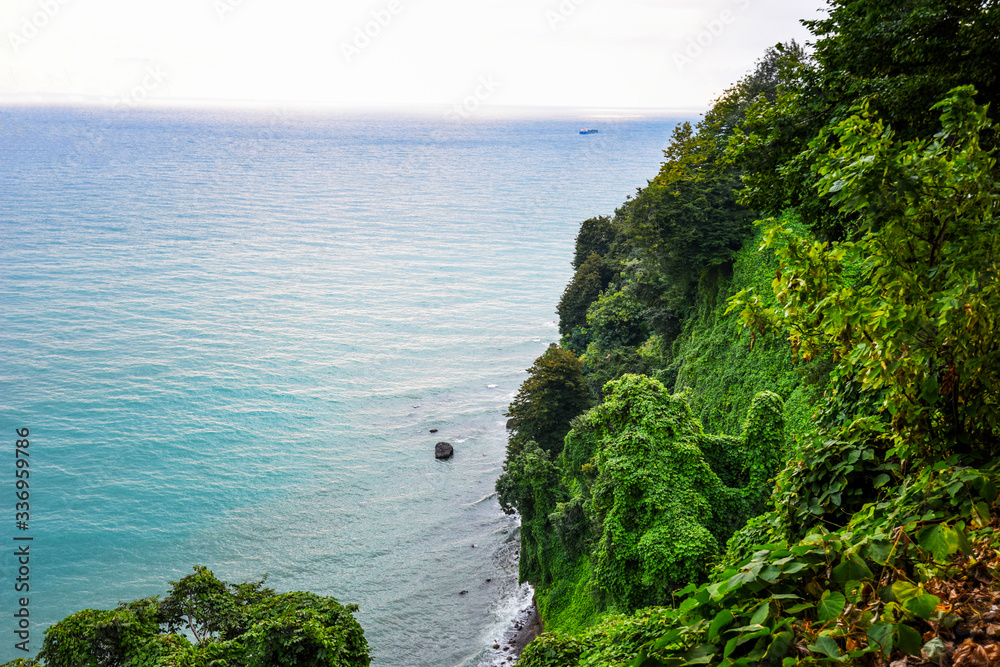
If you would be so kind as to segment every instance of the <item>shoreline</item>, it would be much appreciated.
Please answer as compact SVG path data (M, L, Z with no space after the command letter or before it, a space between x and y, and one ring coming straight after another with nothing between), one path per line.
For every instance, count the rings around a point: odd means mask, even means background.
M497 643L493 644L486 657L480 664L502 667L516 664L524 648L537 636L544 632L544 627L538 612L535 596L532 595L531 603L520 610L504 631L502 639Z

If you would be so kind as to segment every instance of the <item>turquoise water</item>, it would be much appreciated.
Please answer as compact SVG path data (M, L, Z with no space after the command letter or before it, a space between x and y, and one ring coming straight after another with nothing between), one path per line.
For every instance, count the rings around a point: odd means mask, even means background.
M518 588L511 563L517 519L503 515L492 492L504 458L504 410L532 362L557 335L554 307L569 276L573 239L581 219L607 213L655 174L675 120L664 118L510 118L451 123L428 117L305 114L298 112L129 111L0 109L0 432L11 492L15 427L31 429L31 515L29 532L14 531L14 493L6 492L1 537L9 546L12 534L31 535L31 654L39 648L44 628L73 611L159 593L198 563L233 582L262 576L277 590L308 590L358 604L376 666L476 665L530 591ZM0 662L23 654L13 648L14 557L2 558ZM451 441L457 454L445 463L432 458L437 440ZM582 126L600 128L599 135L579 136Z

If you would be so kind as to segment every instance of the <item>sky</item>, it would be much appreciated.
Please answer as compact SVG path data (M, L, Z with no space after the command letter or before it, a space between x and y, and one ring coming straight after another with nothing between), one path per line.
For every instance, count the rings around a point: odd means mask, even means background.
M142 105L254 105L443 108L460 112L472 108L549 107L605 109L701 110L751 68L767 47L793 38L803 42L810 36L799 20L823 17L824 0L299 0L0 0L0 104L54 102Z

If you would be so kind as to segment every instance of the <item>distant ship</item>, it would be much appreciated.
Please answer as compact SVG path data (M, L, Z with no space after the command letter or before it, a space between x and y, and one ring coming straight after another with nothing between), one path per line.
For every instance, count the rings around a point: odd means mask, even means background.
M581 129L579 133L582 134L592 134L597 133L600 131L597 129L588 129L584 128L586 129Z

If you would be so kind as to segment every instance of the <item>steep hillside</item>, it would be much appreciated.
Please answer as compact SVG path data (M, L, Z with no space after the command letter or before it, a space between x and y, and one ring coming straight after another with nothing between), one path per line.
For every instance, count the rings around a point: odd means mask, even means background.
M609 218L586 220L577 239L575 274L560 304L562 346L545 353L563 369L547 376L546 395L565 396L564 377L581 412L550 408L522 389L510 412L545 415L553 440L516 428L498 490L504 510L522 514L522 579L534 583L548 631L527 647L520 663L529 667L806 664L1000 665L1000 631L991 625L1000 599L1000 255L1000 170L994 157L1000 6L933 0L916 10L908 4L831 0L829 18L807 23L817 39L811 54L792 44L771 49L752 72L721 97L696 126L678 127L659 174ZM944 48L961 57L932 58Z

